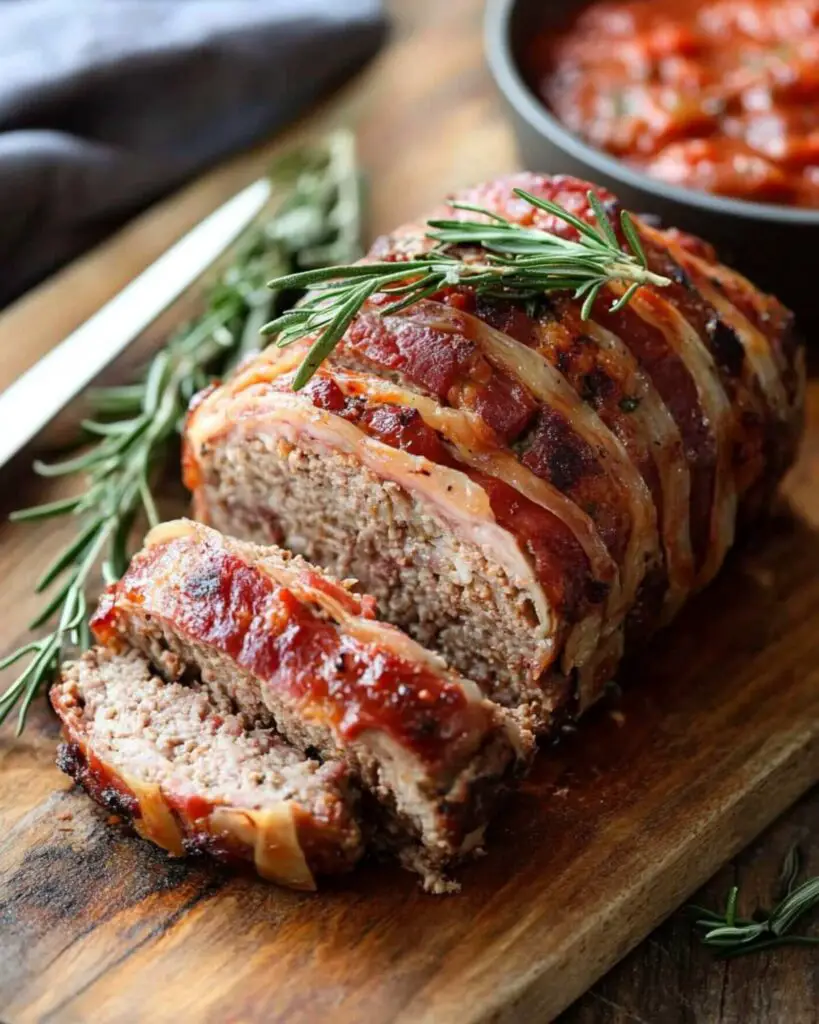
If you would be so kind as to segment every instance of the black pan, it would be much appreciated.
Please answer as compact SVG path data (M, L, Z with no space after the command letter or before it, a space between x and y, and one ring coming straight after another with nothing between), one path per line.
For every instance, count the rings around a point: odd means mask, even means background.
M523 165L531 170L571 174L610 188L631 211L657 215L664 224L693 232L717 245L722 259L746 273L754 282L778 295L796 311L803 328L819 324L819 282L812 279L819 269L819 210L807 210L731 199L673 186L647 176L589 145L565 128L549 111L528 86L519 67L520 43L548 25L564 26L573 12L590 0L487 0L485 19L485 46L489 65L510 113Z

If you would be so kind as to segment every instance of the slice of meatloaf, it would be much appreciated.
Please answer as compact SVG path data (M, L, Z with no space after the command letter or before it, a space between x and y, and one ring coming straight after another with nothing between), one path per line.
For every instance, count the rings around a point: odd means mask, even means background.
M280 551L236 542L198 524L181 521L154 529L122 580L108 590L91 625L99 642L117 649L129 644L143 651L169 679L183 678L192 667L212 692L226 696L255 721L275 728L296 749L327 759L343 758L370 797L382 829L407 860L434 870L467 852L478 843L497 797L528 763L532 740L505 711L483 698L477 686L449 672L443 662L393 627L377 622L372 598L361 597L301 559Z
M186 685L162 680L141 654L95 648L63 668L61 679L51 690L51 701L62 721L65 740L57 763L98 802L131 820L138 833L175 855L204 850L222 859L251 861L261 876L296 889L315 889L315 875L343 872L353 866L363 851L362 837L355 817L357 798L348 767L339 761L320 761L303 756L269 729L259 727L234 709L228 700L197 683Z

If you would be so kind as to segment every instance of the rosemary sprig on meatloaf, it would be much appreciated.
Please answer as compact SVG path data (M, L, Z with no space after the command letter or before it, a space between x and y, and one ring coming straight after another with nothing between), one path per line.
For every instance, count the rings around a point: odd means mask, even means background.
M160 520L152 491L153 481L175 451L175 440L191 396L261 345L260 326L300 296L290 288L267 289L269 277L356 259L361 253L360 183L351 135L341 131L287 154L270 172L275 194L284 196L271 218L251 230L237 249L237 256L210 291L203 314L177 332L153 359L139 384L101 389L94 395L95 417L82 425L97 442L79 455L56 464L35 463L35 470L44 477L83 474L85 487L75 496L17 512L11 518L22 522L69 515L77 517L78 533L37 580L36 591L55 590L29 628L34 630L56 617L53 631L20 647L0 662L2 670L29 656L28 664L0 698L0 724L19 703L18 734L22 730L31 702L53 675L69 645L89 645L85 588L100 562L106 583L120 576L127 565L129 537L140 511L151 526Z
M395 302L379 309L385 315L397 312L448 287L465 284L484 295L527 301L552 291L570 291L584 300L580 316L587 320L602 288L609 283L622 282L627 288L611 307L614 311L628 303L640 285L667 286L671 281L650 271L637 230L626 210L619 219L626 245L622 247L610 219L598 197L590 191L587 198L598 226L594 227L555 204L516 187L515 195L577 230L576 241L539 229L523 227L477 205L453 203L453 208L481 215L485 220L428 220L426 235L418 240L419 254L398 262L377 262L302 272L271 280L270 288L311 289L311 294L295 308L289 309L263 327L264 333L278 336L277 346L283 347L316 333L316 337L295 378L294 390L302 389L339 342L355 317L375 292L395 298Z
M819 935L809 935L793 932L794 926L810 911L819 907L819 876L797 884L802 861L797 847L792 847L787 856L781 872L777 904L769 911L759 910L750 918L742 918L736 913L740 887L734 886L730 889L724 912L717 912L695 905L686 908L695 919L694 926L700 933L700 941L722 957L734 957L786 945L819 946Z

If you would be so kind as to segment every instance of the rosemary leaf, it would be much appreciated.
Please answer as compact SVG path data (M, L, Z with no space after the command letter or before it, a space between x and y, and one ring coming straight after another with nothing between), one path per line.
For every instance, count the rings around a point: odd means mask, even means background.
M514 188L514 193L534 206L575 228L581 236L595 243L600 243L600 237L598 233L592 226L550 200L546 200L535 196L522 189Z
M69 578L54 594L48 602L28 625L28 630L35 630L48 621L63 604L72 586L74 586L74 578Z
M759 911L752 920L737 917L739 887L733 886L729 892L724 915L696 905L689 905L685 910L695 917L694 926L700 933L700 941L723 957L737 956L790 944L808 946L819 945L819 935L792 934L791 930L802 917L819 906L819 877L812 878L797 886L796 882L801 862L798 850L794 847L789 851L780 875L779 888L785 892L779 903L770 911Z
M769 921L770 930L776 935L780 936L788 932L799 918L815 907L819 905L819 876L805 882L793 889L788 894L774 909L771 913Z
M361 217L360 184L351 135L341 132L294 150L270 170L274 194L283 200L267 221L249 230L237 247L237 256L209 291L202 314L181 329L159 350L139 382L90 392L94 413L83 427L96 439L88 449L57 464L35 463L35 471L46 477L82 475L83 494L16 512L10 517L20 522L66 515L77 516L78 532L42 574L36 588L41 591L63 575L65 579L36 616L32 629L58 615L56 627L40 639L29 641L0 662L1 669L31 658L0 698L0 724L18 706L18 732L23 728L31 703L49 682L69 646L89 644L88 617L85 589L95 578L107 584L122 574L127 565L131 535L141 512L150 524L161 519L151 484L176 453L176 435L192 394L229 370L240 358L259 347L259 329L274 315L281 315L298 297L300 275L321 273L326 262L353 263L361 254ZM272 278L291 278L294 283L268 291L266 284ZM329 316L336 329L346 329L336 309Z
M39 460L34 461L33 469L37 474L44 477L55 477L74 474L89 469L102 463L113 454L110 448L99 447L74 458L57 463L45 463Z
M81 497L71 497L12 512L9 517L11 521L19 522L54 517L73 511L81 501Z
M634 223L625 214L621 222L628 247L623 248L599 198L589 191L588 200L598 226L592 226L554 203L515 188L515 195L577 230L577 239L517 224L479 206L457 203L454 208L481 216L481 220L430 219L424 237L417 238L418 255L401 262L375 262L286 275L269 282L274 289L304 288L312 291L297 308L276 317L261 328L265 334L276 336L278 348L308 337L313 342L293 381L294 390L302 389L340 341L350 323L375 292L397 299L380 313L395 314L445 288L466 284L479 294L527 302L553 291L569 291L582 300L581 319L589 319L602 289L609 283L622 283L626 288L612 308L621 309L642 285L667 286L671 281L648 270Z
M603 233L609 242L611 246L619 248L619 242L612 226L609 218L599 198L595 193L590 191L588 195L590 205L595 215L595 218L599 228Z
M506 224L507 220L500 215L479 206L462 202L453 202L449 205L455 209L471 212L487 217L502 224Z
M99 528L97 520L92 520L83 527L75 539L66 546L43 572L35 584L35 591L41 592L71 564L75 561L78 556L83 554Z
M149 417L155 414L160 401L165 376L172 358L172 353L168 348L159 352L152 362L147 375L142 405L145 416Z
M734 927L736 922L736 917L737 903L739 892L738 886L733 886L729 893L725 915L726 921L729 927Z
M647 267L647 258L641 241L631 218L624 209L621 213L621 226L629 245L643 267Z
M294 390L300 390L310 379L318 367L341 338L357 313L376 288L376 282L367 282L366 284L355 289L347 300L328 323L310 349L299 369L294 380Z
M793 844L789 849L781 870L777 886L777 898L781 900L792 892L796 884L801 868L801 857L799 849L797 845Z
M143 384L132 384L134 385L113 386L90 391L90 400L99 413L117 415L129 410L140 410L142 402Z
M602 284L596 282L590 289L581 309L581 320L587 320L590 318L592 309L602 287Z
M95 436L105 437L112 436L116 437L129 432L139 420L121 420L107 423L90 420L82 420L81 425L82 429Z
M160 518L151 491L147 475L144 471L139 479L139 491L142 504L149 526L152 528L159 524Z
M31 641L12 652L0 661L0 670L4 670L14 664L27 654L34 650L38 649L38 645L36 641Z
M628 304L633 296L640 286L636 283L633 283L618 300L614 302L610 309L613 312L618 311Z
M440 282L433 280L430 284L425 287L420 288L407 295L402 299L383 308L381 311L381 316L393 315L398 313L419 301L423 299L431 296L440 290ZM398 290L394 293L397 294Z

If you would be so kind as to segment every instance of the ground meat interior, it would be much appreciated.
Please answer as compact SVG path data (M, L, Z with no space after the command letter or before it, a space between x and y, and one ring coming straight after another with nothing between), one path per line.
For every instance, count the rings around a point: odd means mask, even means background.
M310 805L321 799L321 762L304 757L268 728L260 727L236 710L225 696L205 689L200 683L166 682L138 652L121 654L98 650L66 670L61 686L63 706L71 706L86 731L93 734L94 753L103 761L147 784L162 785L166 795L189 817L201 816L203 806L192 814L190 804L211 805L225 804L257 808L294 797Z

